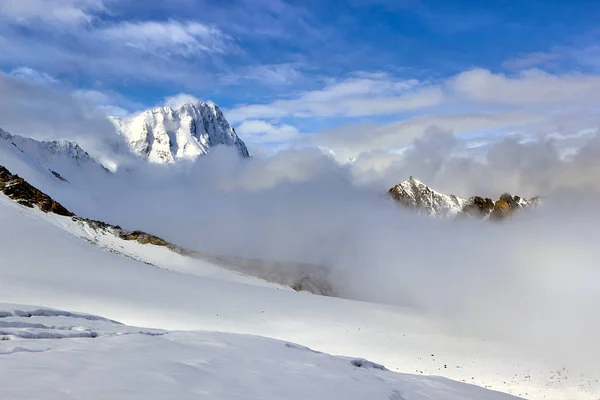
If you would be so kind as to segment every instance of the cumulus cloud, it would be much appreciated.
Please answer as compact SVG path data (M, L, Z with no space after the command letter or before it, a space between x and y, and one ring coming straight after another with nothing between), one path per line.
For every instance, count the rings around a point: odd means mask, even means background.
M570 151L565 157L563 139L540 138L527 140L520 136L487 138L484 142L475 146L470 146L470 141L458 138L450 132L431 126L421 138L416 139L401 153L378 151L363 154L350 165L358 181L369 184L376 182L383 187L389 187L411 175L415 175L423 181L442 191L465 197L476 195L495 197L506 191L524 196L553 196L561 192L582 188L600 190L597 176L599 164L591 161L593 153L598 149L599 137L597 128L585 135L576 133L569 138Z
M472 100L513 105L535 105L561 102L565 103L586 104L592 101L597 101L600 97L600 76L577 74L554 75L540 70L529 70L521 72L517 77L511 77L501 74L494 74L487 70L479 68L464 72L451 79L450 87L458 93Z
M200 102L200 99L190 94L184 93L179 93L179 94L165 98L164 105L173 109L177 109L181 108L184 104L194 104Z
M132 229L144 229L186 247L202 251L258 258L306 262L326 267L335 290L344 297L408 307L443 320L447 329L514 342L555 355L558 347L578 356L586 345L593 351L600 324L593 311L599 298L593 284L598 279L597 260L600 254L592 239L598 222L594 200L599 193L600 149L597 135L586 139L573 157L563 158L550 141L499 140L474 157L462 141L439 129L429 129L423 137L412 142L409 149L390 158L380 171L395 171L394 184L412 174L440 189L463 195L481 194L496 197L506 190L521 195L544 194L545 205L534 212L521 214L503 224L490 224L473 221L453 222L431 220L399 209L385 196L388 186L372 168L361 177L356 169L361 161L344 165L314 148L284 150L269 158L242 160L226 149L218 149L192 165L146 166L140 170L122 171L89 189L95 200L80 210L88 215ZM158 205L176 204L175 208Z
M0 109L3 128L17 134L42 138L66 138L81 135L94 135L106 131L106 127L112 129L105 116L83 106L70 92L58 90L0 73Z
M274 125L262 120L246 120L236 128L237 131L244 141L248 143L267 143L276 144L289 143L299 138L300 133L297 128L286 124Z
M143 164L143 168L117 168L117 172L77 188L89 197L84 203L80 192L61 193L61 202L83 215L134 229L143 229L185 247L202 251L249 257L313 263L325 267L336 293L348 298L386 303L411 308L443 320L447 329L506 340L555 355L557 347L578 355L594 353L600 322L596 316L599 252L593 239L598 223L595 200L600 192L600 144L597 134L583 135L574 154L562 157L554 141L540 140L501 139L477 149L477 153L449 131L431 127L400 153L372 152L368 163L361 155L352 163L342 164L316 148L284 150L269 158L240 159L231 149L219 148L192 164L158 165ZM13 133L49 135L79 139L86 149L85 139L102 137L105 119L68 94L4 75L0 81L0 118ZM432 220L400 210L385 196L390 185L413 175L441 190L466 196L477 194L495 197L505 191L525 196L545 195L545 205L535 212L519 215L506 223L494 225L472 221L458 223ZM90 98L102 96L87 92ZM85 181L74 179L72 185Z
M323 147L331 150L338 160L342 162L374 151L400 150L410 144L414 139L422 136L430 127L438 127L447 132L459 135L468 133L487 132L502 129L508 132L515 131L522 132L526 126L528 132L553 132L555 128L545 124L548 120L548 115L538 112L504 111L506 112L490 113L484 112L480 113L439 115L435 114L416 116L399 121L381 125L372 123L350 124L324 130L315 135L305 138L305 142Z
M598 116L593 106L599 100L600 76L580 74L551 74L538 70L526 70L514 75L506 75L475 67L439 82L425 83L414 80L395 80L385 73L358 74L345 80L326 84L323 89L305 92L292 99L281 99L265 104L244 105L227 111L228 118L235 122L263 120L271 124L284 118L289 126L296 120L305 120L309 118L337 118L346 123L300 139L300 143L306 143L328 149L341 161L351 160L364 153L402 149L433 125L457 135L467 135L500 132L515 134L545 136L566 132L570 134L597 126ZM360 116L396 116L397 121L388 123L354 122Z
M332 104L326 104L314 114L323 115L333 109L332 115L343 108L350 110L349 105L355 105L360 114L385 115L391 113L397 115L398 121L383 123L363 122L357 123L348 118L346 124L323 130L317 134L304 138L304 142L327 148L341 161L357 158L361 153L389 150L400 150L432 126L440 127L445 131L462 136L503 133L530 136L545 136L566 133L571 134L598 126L599 119L594 106L599 99L600 79L597 75L571 74L556 75L536 70L527 70L515 75L496 74L479 68L466 71L445 80L428 86L416 85L406 88L406 93L397 99L379 98L375 101L362 93L369 93L364 88L364 83L346 85L330 90L312 92L292 101L282 103L278 101L264 105L244 106L239 109L230 111L237 118L244 118L244 114L268 116L279 119L289 114L285 107L294 107L298 110L318 105L321 98ZM392 111L398 103L424 96L429 99L428 89L440 95L439 104L398 113ZM295 113L296 119L311 117L311 113ZM411 104L418 108L420 103L416 101Z
M0 128L10 133L42 140L70 140L78 143L93 156L112 164L118 159L124 163L133 158L129 154L122 152L115 153L115 149L121 149L122 142L115 132L114 126L107 119L107 112L122 111L119 107L110 105L115 98L96 90L82 90L72 91L59 85L42 85L6 74L0 73Z

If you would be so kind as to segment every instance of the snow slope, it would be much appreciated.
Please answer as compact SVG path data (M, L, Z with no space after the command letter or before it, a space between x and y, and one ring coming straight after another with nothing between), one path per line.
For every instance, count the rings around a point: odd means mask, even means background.
M208 332L180 332L136 328L98 317L38 307L0 304L0 336L7 340L0 341L0 391L4 397L14 399L128 399L195 399L200 398L223 399L354 399L429 400L438 399L508 400L514 397L437 377L418 377L390 372L380 365L358 358L334 357L293 344L255 336ZM25 370L28 378L27 384L23 381Z
M202 277L234 282L246 283L256 285L273 287L290 290L290 288L272 283L228 269L222 268L216 265L197 258L188 257L177 253L164 246L158 246L147 244L142 244L134 240L124 240L106 230L95 229L84 220L66 217L51 213L44 213L34 210L33 212L37 217L50 223L106 251L132 259L148 265L171 271Z
M363 357L384 365L391 371L427 375L437 375L533 399L598 399L600 369L573 370L520 349L489 341L446 333L437 322L398 308L313 295L215 276L202 276L202 265L195 266L200 272L158 268L100 249L45 219L39 210L24 208L0 195L0 247L2 254L0 265L0 295L3 302L37 305L97 314L132 325L175 330L203 330L258 335L302 344L327 353ZM109 381L114 377L118 382L109 389L125 388L128 383L143 387L147 380L126 372L146 367L161 385L170 379L183 385L180 390L194 390L176 380L184 377L187 366L174 366L178 355L196 354L199 366L206 350L201 346L197 353L182 338L197 335L192 333L177 333L185 343L154 341L158 338L145 335L140 339L131 335L95 338L100 345L79 343L87 339L71 339L60 342L62 346L85 346L71 349L78 357L73 365L67 349L54 358L51 351L40 353L19 352L0 357L25 357L24 364L0 364L2 379L15 382L24 366L43 365L44 374L55 367L52 380L40 384L47 389L81 367L81 360L98 360L85 364L78 387L82 391L94 375ZM114 376L110 369L112 356L132 354L133 348L138 350L122 368L114 365ZM284 369L292 363L289 353L284 353L285 362L273 351L275 365ZM266 361L260 345L257 353L244 353L258 365ZM484 399L479 392L473 395L461 393L454 397L462 399ZM236 351L247 342L234 340L230 346ZM323 379L331 374L318 368L311 368ZM414 397L436 399L453 397L426 392L431 397ZM221 343L211 334L206 334L204 342ZM229 365L230 353L222 353L222 365ZM390 398L392 387L381 383L383 392ZM156 356L156 366L143 357L147 353ZM323 398L309 388L303 393ZM290 399L288 395L272 392L267 394ZM397 399L412 399L401 391ZM2 347L5 353L15 352L13 347ZM340 390L349 383L345 380L336 386ZM192 397L176 391L183 398ZM157 393L167 386L156 387Z
M198 156L209 153L211 147L222 145L236 147L241 157L249 157L248 151L244 143L237 135L234 129L227 121L218 106L211 103L199 102L195 104L186 104L175 110L169 107L163 107L147 110L130 118L124 119L115 117L111 118L119 133L124 137L132 151L151 162L158 163L170 163L182 159L195 160Z

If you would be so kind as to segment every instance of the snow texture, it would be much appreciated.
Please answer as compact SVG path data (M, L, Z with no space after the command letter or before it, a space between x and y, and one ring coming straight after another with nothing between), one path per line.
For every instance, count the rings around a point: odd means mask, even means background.
M227 121L218 106L211 103L199 102L195 104L186 104L175 110L169 107L162 107L145 111L130 118L123 119L115 117L111 118L120 134L125 138L133 152L153 163L170 163L180 160L194 160L199 156L208 153L212 147L219 145L236 147L241 157L249 157L248 151L244 143L237 135L234 129Z
M280 341L253 336L211 332L160 331L132 327L101 318L55 310L0 304L0 324L0 330L12 332L8 340L0 340L0 390L5 398L18 399L126 399L186 399L199 398L226 399L358 399L431 400L436 399L459 400L508 400L514 397L437 377L419 377L391 372L380 365L361 359L337 357Z
M47 141L41 141L12 134L0 129L0 150L13 153L16 157L20 157L31 166L37 167L62 182L68 182L70 177L70 172L77 170L79 173L91 170L107 172L105 168L93 158L75 142L63 140ZM10 168L10 164L5 166L7 159L3 156L1 160L0 165Z
M41 305L33 308L17 307L0 309L5 340L1 341L0 386L7 398L65 398L115 398L115 393L129 398L191 398L206 390L211 398L314 398L503 399L503 395L424 376L437 375L535 400L544 398L581 400L598 399L598 368L572 369L502 343L443 332L436 321L400 308L299 293L235 275L206 264L180 264L174 253L152 254L158 247L132 244L144 259L162 259L165 270L104 250L81 239L76 226L59 226L64 220L49 223L50 214L21 206L0 195L0 247L3 255L0 264L0 293L4 302ZM342 362L328 356L259 338L240 338L226 334L182 332L158 336L164 330L197 330L257 335L301 344L322 352L352 356ZM153 329L101 328L107 321L76 317L86 312L135 325ZM206 369L199 369L211 350L223 350ZM71 315L35 311L49 307L74 311ZM419 374L402 379L388 371ZM74 318L77 322L57 323L64 318ZM27 377L35 385L19 385ZM148 333L123 335L138 330ZM334 397L331 387L339 391ZM282 382L273 388L272 382Z

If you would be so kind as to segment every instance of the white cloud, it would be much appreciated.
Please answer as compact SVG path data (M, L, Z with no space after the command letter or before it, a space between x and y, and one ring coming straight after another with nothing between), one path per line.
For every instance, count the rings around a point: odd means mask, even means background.
M552 114L557 110L573 109L589 107L600 100L600 75L571 74L555 75L539 70L526 70L515 76L508 76L504 74L495 74L486 69L475 68L451 77L440 83L428 85L413 79L405 80L394 79L385 74L371 74L364 77L356 77L326 84L322 89L305 92L291 99L279 99L267 104L257 104L243 105L228 111L228 117L234 122L239 122L249 119L276 119L289 117L302 118L327 117L352 117L399 114L410 112L414 114L437 107L438 111L444 105L444 113L452 115L453 110L461 109L460 114L471 114L469 110L481 110L482 105L489 107L485 114L494 114L497 110L496 106L511 106L513 111L528 108L533 112L545 107L547 113Z
M52 0L51 2L46 0L2 0L0 3L0 20L6 20L20 24L28 24L34 22L39 22L57 24L77 24L90 22L93 18L94 14L106 10L104 0Z
M184 104L194 104L200 102L200 99L192 95L185 93L179 93L179 94L165 98L164 105L173 109L177 109L181 108Z
M26 80L33 83L45 85L49 85L58 83L58 81L47 74L43 72L27 67L19 67L14 69L10 73L10 75L19 78Z
M137 108L139 105L128 101L124 99L120 95L110 92L106 92L90 89L79 89L72 92L72 97L89 108L93 108L108 116L122 117L128 115L129 111L124 106L128 108Z
M491 132L515 133L535 136L577 131L598 126L598 118L594 105L600 101L600 76L580 74L551 74L538 70L527 70L514 75L497 74L477 67L433 84L425 84L415 80L398 80L381 73L357 75L342 81L328 83L322 89L302 93L294 98L277 100L267 104L244 105L229 111L226 116L235 122L264 119L270 122L285 119L288 125L293 118L337 117L344 118L364 116L397 115L398 121L385 124L348 124L300 138L300 143L318 146L332 151L338 160L346 161L366 152L383 151L402 148L433 126L458 135L470 133L479 135Z
M262 120L246 120L236 128L237 131L244 141L251 144L256 143L264 144L268 143L272 144L288 142L292 141L298 138L300 134L297 128L286 124L278 125L277 126Z
M162 57L176 56L195 57L203 53L227 53L232 46L232 38L215 28L196 22L181 22L172 20L165 22L150 21L136 22L125 22L107 27L96 32L98 37L116 44L144 53L148 53Z
M191 21L148 21L120 22L95 20L90 23L57 27L53 24L42 23L28 26L32 33L25 36L19 27L13 26L14 20L9 19L7 24L0 15L0 45L3 62L10 65L23 65L33 69L41 70L52 76L59 74L63 76L80 75L101 82L116 79L131 82L151 82L155 84L175 84L179 90L189 90L207 86L211 82L218 82L213 78L209 83L207 77L214 77L213 66L223 54L239 51L233 39L216 28Z
M306 140L311 144L323 147L332 151L338 161L343 162L357 157L361 154L377 151L387 151L401 149L408 145L415 139L423 135L428 129L435 127L457 135L474 132L484 132L501 128L508 129L517 129L524 126L532 127L537 124L542 124L546 119L544 113L505 112L506 113L434 115L422 115L383 125L373 124L364 124L346 125L322 131L315 135L308 136Z
M450 80L450 88L460 95L466 96L468 100L482 101L493 103L501 103L511 105L543 105L560 102L581 103L600 100L600 76L579 74L553 75L540 70L530 70L524 71L515 77L510 77L503 74L494 74L488 70L476 68L462 73Z
M73 94L63 90L59 87L36 84L4 74L0 72L0 120L2 124L1 128L15 134L43 139L68 139L75 140L88 150L103 140L114 136L114 130L104 114L94 107L90 107L91 102L85 101Z
M106 104L110 102L111 98L105 93L96 90L92 90L80 89L81 90L76 90L73 94L74 97L79 100L84 101L88 103L95 104Z
M305 92L296 98L290 99L277 100L269 104L259 105L245 105L231 110L226 114L234 122L239 122L246 119L296 117L352 117L400 113L404 111L434 106L443 101L444 95L440 87L421 87L418 80L396 80L387 76L366 78L350 78L337 82L330 82L323 89Z
M255 81L267 85L284 85L294 83L303 77L303 75L296 64L288 64L270 64L247 67L239 71L221 76L221 81L226 84L238 84L247 81Z

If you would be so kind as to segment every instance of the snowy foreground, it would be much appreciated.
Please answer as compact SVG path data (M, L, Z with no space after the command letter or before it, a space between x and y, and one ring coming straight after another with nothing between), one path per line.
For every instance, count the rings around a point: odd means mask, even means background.
M362 359L335 357L293 344L255 336L208 332L165 331L135 328L95 316L34 307L0 304L0 338L9 339L0 341L0 390L3 398L23 399L197 399L201 398L220 399L378 399L404 400L457 399L508 400L514 397L437 377L418 377L390 372L382 366Z
M0 339L0 358L0 397L14 399L133 399L137 398L294 399L365 399L511 399L508 395L460 383L464 382L530 399L598 399L599 369L574 370L515 348L490 341L450 334L434 321L398 308L300 293L225 270L198 260L189 260L149 245L111 243L133 259L82 240L85 235L59 217L28 209L0 196L0 302L33 306L0 305ZM324 353L363 358L386 366L386 371L371 363L319 353L288 343L298 343ZM48 307L80 313L93 313L128 325L83 315L41 311ZM154 329L133 328L127 325L150 327Z

